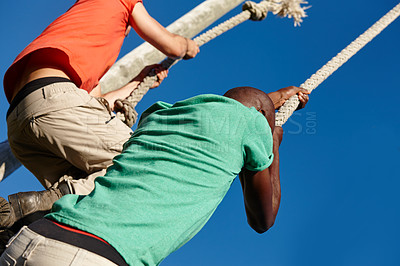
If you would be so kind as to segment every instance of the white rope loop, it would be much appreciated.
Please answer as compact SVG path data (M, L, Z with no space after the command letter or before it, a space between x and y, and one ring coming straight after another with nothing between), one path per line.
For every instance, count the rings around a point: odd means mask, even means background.
M390 11L367 30L326 64L302 84L301 87L311 92L340 67L345 63L361 49L381 32L398 17L400 16L400 3ZM282 126L297 108L299 101L297 96L293 96L288 100L285 103L276 114L276 126Z

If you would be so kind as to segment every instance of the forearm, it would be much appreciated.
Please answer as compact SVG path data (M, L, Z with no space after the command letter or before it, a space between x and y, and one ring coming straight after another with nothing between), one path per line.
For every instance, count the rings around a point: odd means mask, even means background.
M159 49L164 49L163 53L167 55L168 57L177 59L179 58L183 58L186 54L188 50L188 39L179 35L171 33L169 33L173 35L171 36L172 40L168 43L166 43L164 47L160 47Z
M274 108L277 109L283 105L289 98L295 95L297 95L300 102L298 109L304 108L304 107L308 101L308 94L310 94L311 93L303 88L301 88L292 86L288 86L290 87L283 88L277 91L269 93L268 95L269 97L272 101L274 105Z
M276 109L280 107L284 102L283 96L281 92L279 90L274 92L268 93L269 98L270 98L274 105L275 110Z
M133 80L133 81L129 83L121 88L117 90L112 91L105 94L103 94L97 95L100 93L92 93L90 94L94 97L101 97L107 100L110 105L111 109L114 110L114 102L118 99L124 99L128 97L132 92L135 88L136 89L140 82L137 80ZM95 90L97 91L101 91L100 87L99 87Z

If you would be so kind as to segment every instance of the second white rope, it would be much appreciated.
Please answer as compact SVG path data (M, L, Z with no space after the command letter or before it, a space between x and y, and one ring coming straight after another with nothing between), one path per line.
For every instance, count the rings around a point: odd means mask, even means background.
M400 16L400 3L390 11L367 30L326 64L302 84L301 87L311 92L313 90L345 63L361 49L381 32L398 17ZM276 126L282 126L297 108L299 101L297 96L293 96L288 100L285 103L276 114Z

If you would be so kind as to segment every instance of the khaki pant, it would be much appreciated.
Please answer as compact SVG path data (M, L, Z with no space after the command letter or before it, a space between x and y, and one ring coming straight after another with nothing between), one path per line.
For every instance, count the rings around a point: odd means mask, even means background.
M51 84L33 92L23 99L10 114L7 119L9 143L12 151L16 157L27 169L33 173L45 188L56 187L61 182L67 181L73 193L82 195L90 193L94 186L94 178L105 173L105 169L112 164L113 157L122 152L122 147L131 135L131 129L118 119L110 114L105 106L97 99L91 96L85 91L78 88L72 83L64 82Z
M116 264L109 260L92 252L86 250L66 243L48 238L36 233L25 226L12 238L7 245L7 249L3 253L0 258L0 266L24 265L41 266L65 266L69 265L92 266L115 266Z

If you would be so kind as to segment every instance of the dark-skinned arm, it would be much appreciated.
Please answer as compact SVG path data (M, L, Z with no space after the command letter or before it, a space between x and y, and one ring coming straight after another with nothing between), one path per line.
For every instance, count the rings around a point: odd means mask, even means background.
M300 109L304 108L309 99L308 96L309 92L305 89L293 86L289 86L281 89L274 92L268 93L268 95L272 101L274 105L274 108L277 109L283 105L286 101L287 100L294 95L298 95L300 102L298 109Z
M271 165L263 171L255 172L250 171L244 168L239 175L243 191L245 207L248 223L257 233L263 233L273 226L279 208L281 195L279 168L279 147L282 140L283 130L281 127L275 127L273 135L273 149L274 159Z

